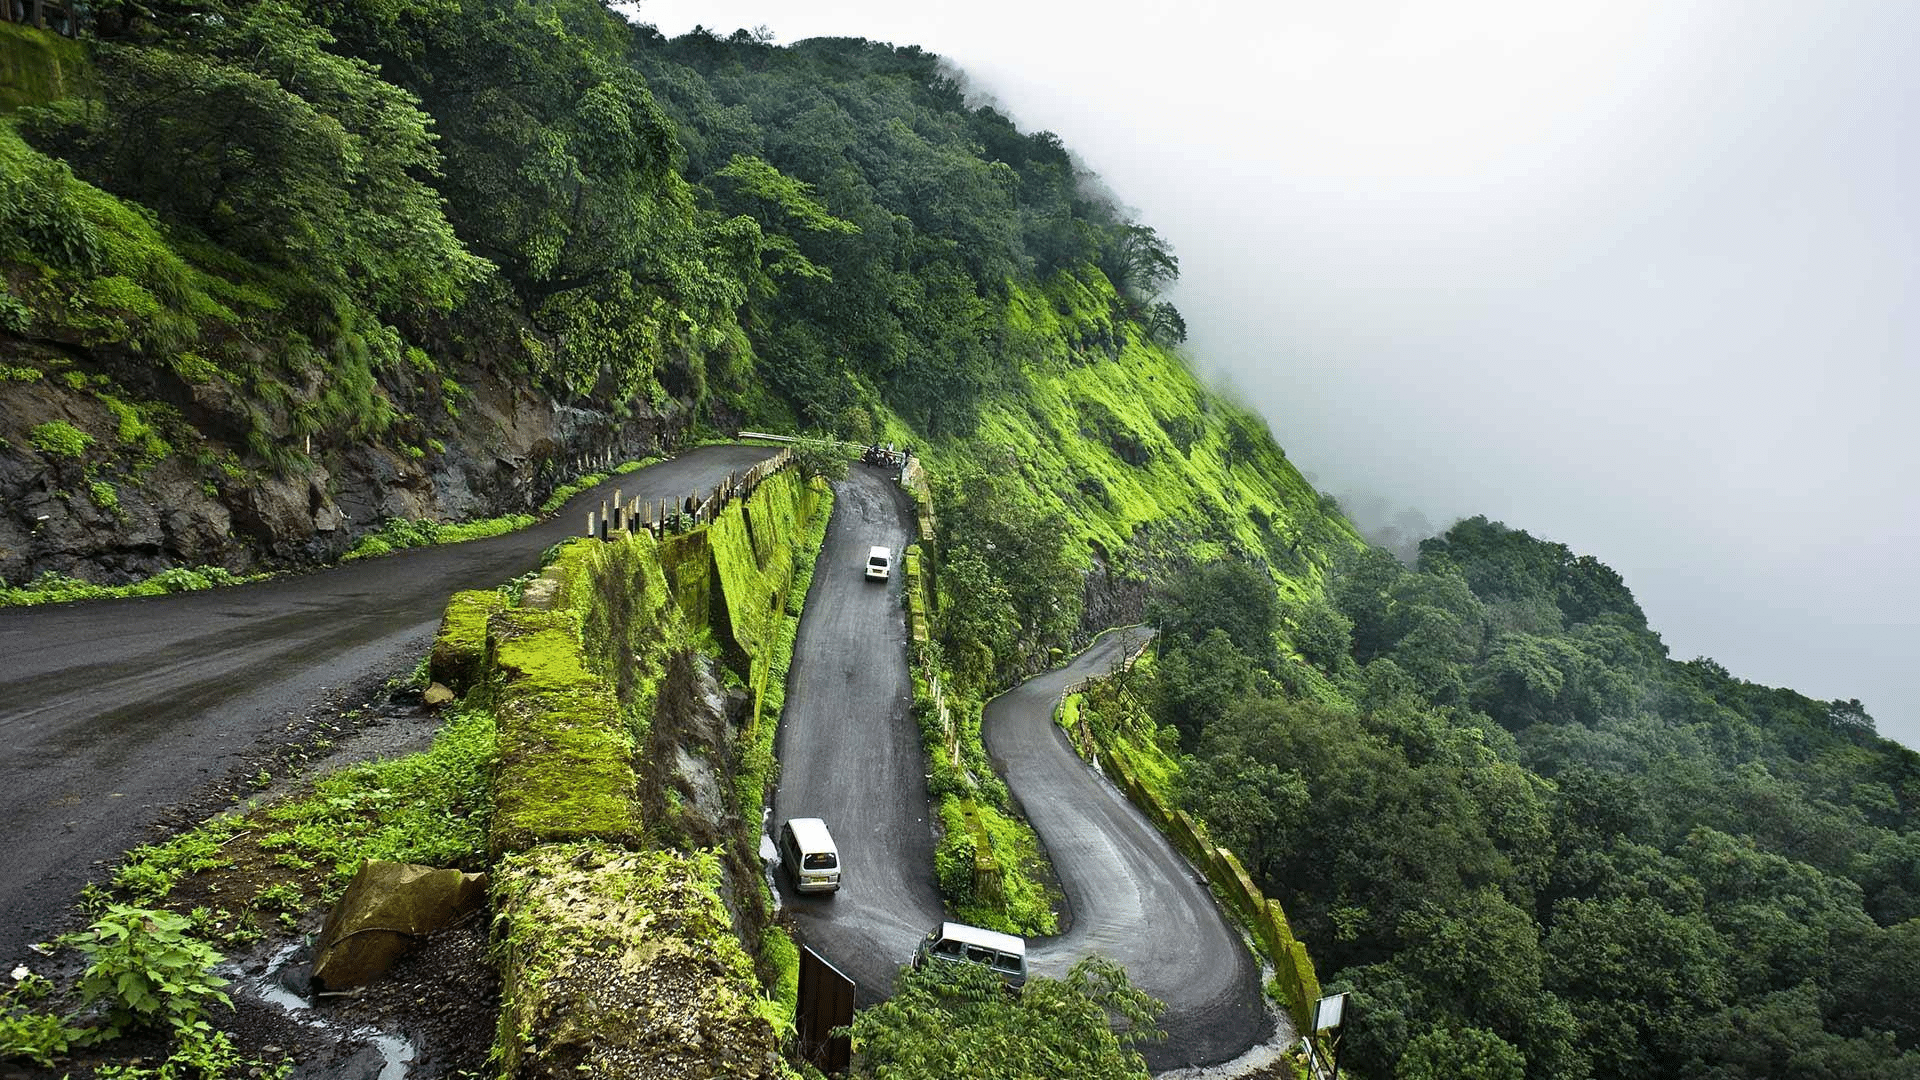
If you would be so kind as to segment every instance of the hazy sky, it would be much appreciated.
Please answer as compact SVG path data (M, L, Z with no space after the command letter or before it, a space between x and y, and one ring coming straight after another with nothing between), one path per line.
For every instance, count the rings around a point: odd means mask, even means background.
M1920 654L1920 461L1914 412L1920 404L1920 5L1907 0L1514 0L1055 3L743 0L646 0L639 13L666 33L768 25L781 43L832 34L919 45L954 60L1026 130L1052 129L1179 251L1191 355L1241 388L1303 470L1354 506L1379 499L1444 522L1477 512L1594 555L1621 572L1677 658L1711 655L1739 676L1823 697L1862 698L1883 733L1920 747L1920 688L1905 670Z

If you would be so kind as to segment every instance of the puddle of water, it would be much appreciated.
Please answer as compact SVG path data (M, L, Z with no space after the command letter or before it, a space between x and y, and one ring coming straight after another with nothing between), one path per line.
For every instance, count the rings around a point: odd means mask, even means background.
M412 1042L402 1037L379 1032L374 1029L358 1029L352 1034L367 1038L378 1051L383 1059L383 1064L376 1080L404 1080L409 1066L416 1057L416 1049Z
M323 1013L315 1010L312 1001L306 995L308 958L305 941L296 941L278 949L271 958L263 975L245 981L259 998L278 1007L307 1027L330 1034L343 1043L361 1042L364 1048L349 1059L345 1066L349 1075L370 1080L403 1080L417 1055L417 1047L408 1038L366 1026L349 1027L336 1023Z
M769 829L771 822L772 810L771 806L762 806L762 830L759 846L759 854L762 858L765 877L773 899L773 909L776 914L783 909L781 893L775 878L780 861L779 849L771 836Z
M300 965L294 963L295 956L305 948L304 942L296 941L277 950L269 962L266 973L249 983L260 998L288 1012L297 1014L312 1009L311 1001L288 984L300 976ZM305 1021L312 1021L307 1017L301 1017Z

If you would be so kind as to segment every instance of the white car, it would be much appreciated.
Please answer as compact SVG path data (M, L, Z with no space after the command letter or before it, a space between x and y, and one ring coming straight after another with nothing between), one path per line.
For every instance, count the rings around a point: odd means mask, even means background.
M883 546L874 546L870 548L865 568L865 579L885 581L889 579L891 566L891 550Z

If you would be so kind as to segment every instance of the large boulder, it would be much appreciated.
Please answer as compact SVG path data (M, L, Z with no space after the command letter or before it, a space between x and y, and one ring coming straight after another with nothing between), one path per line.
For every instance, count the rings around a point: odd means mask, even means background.
M372 860L365 862L329 915L316 951L312 977L324 990L343 990L372 981L430 934L484 903L487 876L412 864Z

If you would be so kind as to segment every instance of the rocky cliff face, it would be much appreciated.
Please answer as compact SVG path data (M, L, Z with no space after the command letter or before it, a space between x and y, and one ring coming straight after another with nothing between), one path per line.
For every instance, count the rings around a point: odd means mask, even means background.
M684 433L690 411L676 400L657 410L638 402L621 415L588 405L563 405L484 371L462 371L465 392L459 417L382 442L295 435L283 420L261 415L262 405L217 379L191 384L140 359L0 340L0 579L18 585L49 571L103 584L123 584L175 566L219 566L235 572L311 565L339 557L360 535L392 517L455 521L533 510L554 488L590 468L583 459L622 461L661 450ZM245 433L265 429L281 466L265 465Z

